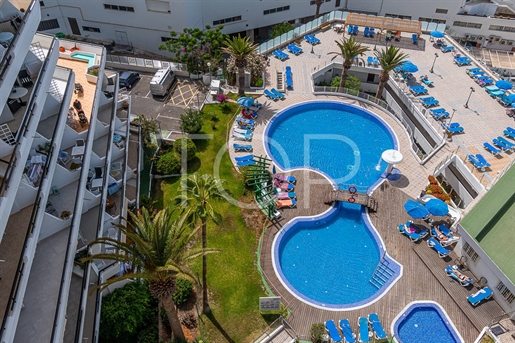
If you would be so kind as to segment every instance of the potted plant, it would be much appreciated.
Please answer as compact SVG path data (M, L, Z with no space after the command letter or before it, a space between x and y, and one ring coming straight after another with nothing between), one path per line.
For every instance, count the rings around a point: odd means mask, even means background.
M86 77L87 81L93 83L97 83L98 81L98 76L100 72L100 66L98 65L95 65L88 67L86 71Z
M64 46L60 46L59 49L60 52L64 53L66 50Z
M70 211L64 210L66 211L62 211L60 217L62 218L60 219L66 220L70 217L71 213Z
M127 108L128 110L129 105L128 101L124 100L122 103L122 108L126 110Z

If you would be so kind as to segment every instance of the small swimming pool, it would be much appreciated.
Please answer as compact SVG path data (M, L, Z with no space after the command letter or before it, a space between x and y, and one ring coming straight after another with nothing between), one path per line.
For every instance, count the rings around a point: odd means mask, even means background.
M332 310L348 310L363 307L380 298L402 274L402 267L385 253L383 242L369 221L365 210L359 205L342 203L318 217L308 218L297 218L283 227L276 236L273 244L274 268L284 286L297 298L314 306ZM305 167L321 172L336 185L346 187L350 184L363 186L362 191L377 184L386 166L380 159L383 150L397 148L397 140L394 133L383 120L374 114L357 106L335 101L313 101L292 106L280 112L272 118L264 136L265 148L275 164L286 170ZM390 278L382 284L375 285L370 281L383 255Z
M463 343L464 341L445 311L438 303L429 301L418 301L409 304L406 308L402 310L398 317L394 319L392 326L392 331L394 332L397 342L408 343Z
M70 56L75 59L83 60L88 62L88 67L90 67L94 65L95 63L95 54L80 52L72 52Z

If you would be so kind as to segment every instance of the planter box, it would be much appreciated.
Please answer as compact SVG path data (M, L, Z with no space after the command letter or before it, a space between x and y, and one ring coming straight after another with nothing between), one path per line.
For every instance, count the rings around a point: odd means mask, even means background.
M98 69L100 73L100 66L98 65L94 65L92 66L87 68L86 71L86 78L88 82L96 84L98 81L98 76L95 76L88 73L91 69Z

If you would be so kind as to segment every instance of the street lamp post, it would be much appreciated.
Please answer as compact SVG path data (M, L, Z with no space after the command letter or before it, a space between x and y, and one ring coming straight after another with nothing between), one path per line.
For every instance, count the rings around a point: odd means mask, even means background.
M434 54L435 56L432 66L430 70L430 73L434 73L434 67L437 57L438 59L438 54L436 53Z
M208 70L209 74L209 86L211 83L211 71L210 66L211 68L211 63L209 62L207 62L208 69L209 71Z
M451 123L454 115L457 110L455 109L453 109L453 113L451 115L449 119L449 125Z
M464 105L465 108L468 108L468 103L470 99L473 92L475 92L475 89L472 87L470 87L471 92L470 93L468 97L467 101Z

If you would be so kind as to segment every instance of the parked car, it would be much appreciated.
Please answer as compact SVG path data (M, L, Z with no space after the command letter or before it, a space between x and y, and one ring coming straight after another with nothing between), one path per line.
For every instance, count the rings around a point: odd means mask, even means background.
M139 73L130 71L125 71L120 74L119 79L119 87L122 88L124 87L128 89L132 88L132 86L136 81L140 79L140 77Z

